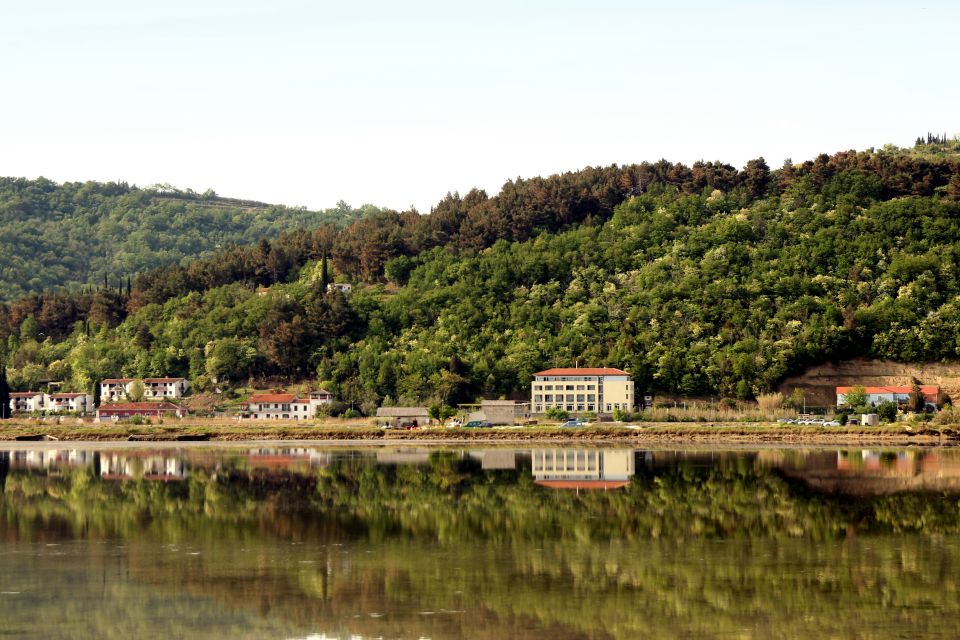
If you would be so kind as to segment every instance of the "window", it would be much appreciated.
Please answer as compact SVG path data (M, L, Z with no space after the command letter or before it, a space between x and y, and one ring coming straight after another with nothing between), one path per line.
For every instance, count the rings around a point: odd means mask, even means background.
M576 385L576 389L577 391L581 391L585 390L585 385Z

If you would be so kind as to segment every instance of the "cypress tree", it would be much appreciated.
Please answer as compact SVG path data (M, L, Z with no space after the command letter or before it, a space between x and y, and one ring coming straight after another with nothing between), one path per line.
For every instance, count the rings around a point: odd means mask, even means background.
M10 405L10 389L7 380L5 365L0 365L0 419L9 419L12 413Z
M321 295L325 294L329 282L328 263L326 253L324 253L322 257L321 263L320 286L321 291Z

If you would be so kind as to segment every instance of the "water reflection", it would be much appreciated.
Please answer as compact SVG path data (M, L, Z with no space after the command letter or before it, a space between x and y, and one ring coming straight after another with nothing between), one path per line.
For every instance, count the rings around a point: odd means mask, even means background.
M636 450L620 448L446 449L424 448L327 449L306 447L208 448L54 448L37 446L0 451L0 608L7 633L15 637L136 637L144 631L176 637L593 638L748 637L864 637L957 637L960 632L960 451L945 449L771 449L747 451Z

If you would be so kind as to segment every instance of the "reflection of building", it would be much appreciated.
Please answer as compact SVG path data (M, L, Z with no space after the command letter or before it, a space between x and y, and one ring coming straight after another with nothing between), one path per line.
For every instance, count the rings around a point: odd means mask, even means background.
M608 449L534 449L531 454L532 460L532 473L537 485L560 489L610 489L623 487L628 484L635 471L635 454L633 450Z
M125 480L141 478L145 480L164 481L184 480L188 474L186 462L178 455L165 455L161 453L150 453L145 455L134 453L102 453L100 457L100 474L103 479L112 480Z
M521 455L518 451L506 449L496 449L492 450L470 451L468 454L470 457L480 461L482 470L513 470L517 468L518 456Z
M581 412L585 411L607 413L617 410L632 410L634 406L634 384L626 371L610 368L555 368L536 373L531 388L531 409L534 414L541 414L550 409Z

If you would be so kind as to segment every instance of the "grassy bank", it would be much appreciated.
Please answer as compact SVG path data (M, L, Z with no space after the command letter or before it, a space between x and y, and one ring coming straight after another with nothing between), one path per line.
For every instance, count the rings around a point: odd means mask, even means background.
M900 444L960 444L960 431L951 427L913 428L902 425L834 427L756 423L686 424L678 423L646 423L641 426L618 425L581 428L565 428L549 426L477 429L456 429L438 428L413 431L383 430L364 422L239 424L235 422L194 420L162 425L98 424L58 424L30 422L9 422L0 424L0 441L39 439L66 441L120 441L135 440L156 441L179 440L241 441L267 440L275 441L471 442L539 442L702 443L863 444L869 443Z

